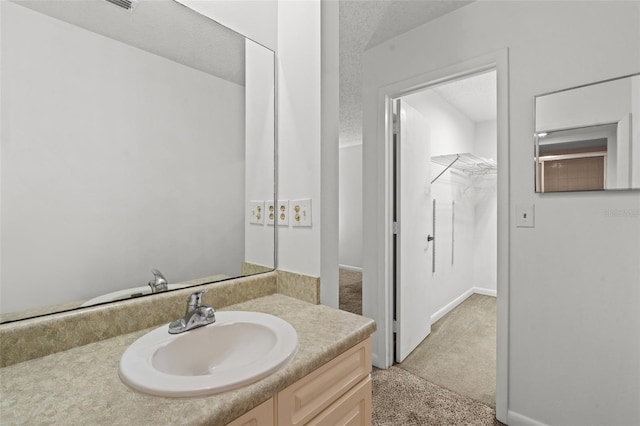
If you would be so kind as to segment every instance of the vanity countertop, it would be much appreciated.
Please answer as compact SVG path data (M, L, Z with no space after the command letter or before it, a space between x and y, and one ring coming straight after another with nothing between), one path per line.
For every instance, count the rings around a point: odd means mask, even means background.
M375 330L375 323L369 319L321 305L315 305L279 294L273 294L226 307L220 310L256 311L275 315L291 323L298 333L299 347L295 358L279 371L251 385L235 390L206 397L175 399L151 396L133 391L120 381L117 371L119 360L125 349L138 338L156 327L112 338L0 369L0 421L3 425L16 424L97 424L123 425L194 424L223 425L245 413L346 350L370 336Z

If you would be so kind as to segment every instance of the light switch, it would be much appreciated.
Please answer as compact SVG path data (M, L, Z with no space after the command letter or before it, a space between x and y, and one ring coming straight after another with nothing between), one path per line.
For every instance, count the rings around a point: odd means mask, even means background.
M264 201L257 201L253 200L249 202L249 222L252 224L263 225L265 222L265 205Z
M516 227L524 227L535 228L535 210L533 204L516 204Z
M291 217L292 223L294 227L312 227L312 220L311 199L300 199L298 200L291 200L290 203L291 213Z

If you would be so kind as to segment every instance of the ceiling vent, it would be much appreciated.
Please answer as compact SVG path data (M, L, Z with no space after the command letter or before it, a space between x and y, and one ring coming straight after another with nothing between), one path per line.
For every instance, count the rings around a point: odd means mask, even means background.
M138 0L105 0L108 2L118 7L128 11L128 12L132 12L136 6L138 2Z

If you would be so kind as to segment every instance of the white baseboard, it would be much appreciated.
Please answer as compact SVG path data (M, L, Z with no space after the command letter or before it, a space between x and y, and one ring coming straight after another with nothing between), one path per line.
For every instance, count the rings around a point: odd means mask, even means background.
M510 426L548 426L543 423L523 415L510 410L508 410L507 415L507 424Z
M490 289L478 287L474 287L473 289L473 293L483 295L495 297L497 297L497 290L495 289Z
M497 297L497 291L495 290L477 287L472 287L466 291L461 295L446 305L431 316L431 323L433 324L444 316L473 294L479 294L483 295Z
M433 324L456 307L474 293L473 288L470 288L461 295L452 301L436 312L431 316L431 323Z
M354 266L346 265L339 264L339 269L343 269L355 272L362 272L362 267L358 267Z

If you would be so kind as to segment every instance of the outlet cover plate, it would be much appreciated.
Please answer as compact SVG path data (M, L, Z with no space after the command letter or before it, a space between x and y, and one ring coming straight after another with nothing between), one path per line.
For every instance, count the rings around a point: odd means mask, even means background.
M287 227L289 226L289 200L278 200L278 203L276 211L277 218L276 216L278 226L282 226Z
M296 200L290 200L291 220L294 227L312 227L312 218L311 199L300 199Z
M266 201L265 202L265 221L267 225L272 225L272 227L275 223L275 205L273 200L268 200Z

